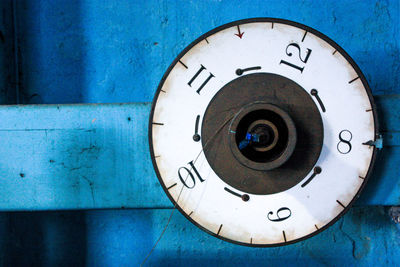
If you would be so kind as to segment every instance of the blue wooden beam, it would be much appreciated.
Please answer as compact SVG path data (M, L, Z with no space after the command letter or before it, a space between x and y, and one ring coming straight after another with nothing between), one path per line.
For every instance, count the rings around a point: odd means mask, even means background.
M147 130L149 112L151 107L151 103L131 103L125 104L44 105L12 106L0 106L0 210L45 210L111 208L168 208L172 206L162 190L153 170L149 154ZM400 95L375 97L381 116L382 131L385 139L385 146L380 154L374 174L357 205L400 205L400 181L398 177L400 170L399 160L400 156Z

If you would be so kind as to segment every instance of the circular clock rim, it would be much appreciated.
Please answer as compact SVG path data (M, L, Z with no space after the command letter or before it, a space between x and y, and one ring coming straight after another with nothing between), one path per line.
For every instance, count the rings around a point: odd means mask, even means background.
M322 33L313 28L294 21L284 19L267 17L256 17L233 21L217 27L203 34L183 49L168 67L161 80L153 99L149 120L148 130L149 146L152 163L158 179L164 191L176 209L187 219L197 227L209 234L222 240L235 244L251 247L276 247L283 246L299 242L315 236L331 226L344 216L359 197L370 177L376 161L377 153L377 148L373 147L372 155L368 171L364 180L358 191L348 205L335 217L326 225L311 233L300 238L285 242L270 244L251 244L226 238L212 232L198 223L182 210L169 193L167 188L160 174L155 158L152 137L153 137L152 128L152 124L156 102L166 79L174 67L183 56L198 43L211 35L227 28L243 24L264 22L284 24L302 29L315 35L328 43L338 51L351 65L356 72L366 90L369 100L371 104L374 121L375 139L379 131L378 117L375 104L370 87L364 75L361 70L349 54L339 45L334 41Z

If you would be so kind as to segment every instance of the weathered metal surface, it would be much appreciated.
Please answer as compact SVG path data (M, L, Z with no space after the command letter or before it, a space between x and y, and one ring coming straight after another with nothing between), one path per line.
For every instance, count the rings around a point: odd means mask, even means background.
M17 106L0 106L0 139L4 141L0 149L0 185L2 192L0 196L0 210L36 210L110 208L130 207L135 208L163 208L171 206L156 177L150 159L147 138L147 126L150 103L137 104L113 104ZM397 136L400 129L400 96L381 96L376 98L378 107L382 114L382 128L386 142L380 156L374 173L361 197L357 205L398 205L400 201L400 183L398 176L400 169L398 162L400 155L400 140Z
M284 247L274 248L255 248L239 246L225 242L208 235L193 225L176 210L163 238L144 266L282 266L398 266L399 231L387 214L388 209L380 207L354 207L335 224L322 233L303 242ZM0 214L0 252L0 264L7 266L14 265L23 266L30 265L34 262L46 266L139 266L151 249L168 221L172 209L160 210L140 209L136 210L52 212Z

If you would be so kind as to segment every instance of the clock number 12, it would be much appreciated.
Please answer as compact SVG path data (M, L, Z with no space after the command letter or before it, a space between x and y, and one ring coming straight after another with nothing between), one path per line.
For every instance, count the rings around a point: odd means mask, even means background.
M308 48L304 58L302 58L301 51L301 47L296 43L290 43L286 48L286 55L290 57L294 56L293 55L293 53L289 51L293 51L293 52L297 50L298 55L299 59L302 63L306 64L312 52L312 50ZM305 65L301 66L294 64L284 60L281 60L279 64L284 64L298 70L302 73L304 69Z
M179 178L184 186L190 189L194 188L196 184L196 180L194 175L191 170L193 170L193 171L198 178L200 182L204 182L205 180L203 179L194 165L193 161L190 161L188 164L190 165L191 169L189 169L185 167L180 167L178 170L178 174ZM187 182L188 178L190 178L191 182L189 185ZM185 173L187 174L186 177L183 177L184 172Z

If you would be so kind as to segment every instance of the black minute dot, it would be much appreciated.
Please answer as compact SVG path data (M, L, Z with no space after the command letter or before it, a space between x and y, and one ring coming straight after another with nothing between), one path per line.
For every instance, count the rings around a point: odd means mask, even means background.
M242 198L242 200L246 202L249 201L250 198L248 194L243 194L241 198Z
M196 142L200 141L200 135L198 134L194 134L193 136L193 140Z
M237 75L239 76L243 74L243 70L241 69L237 69L236 72Z
M322 171L321 167L317 166L314 168L314 172L317 174L320 174Z

